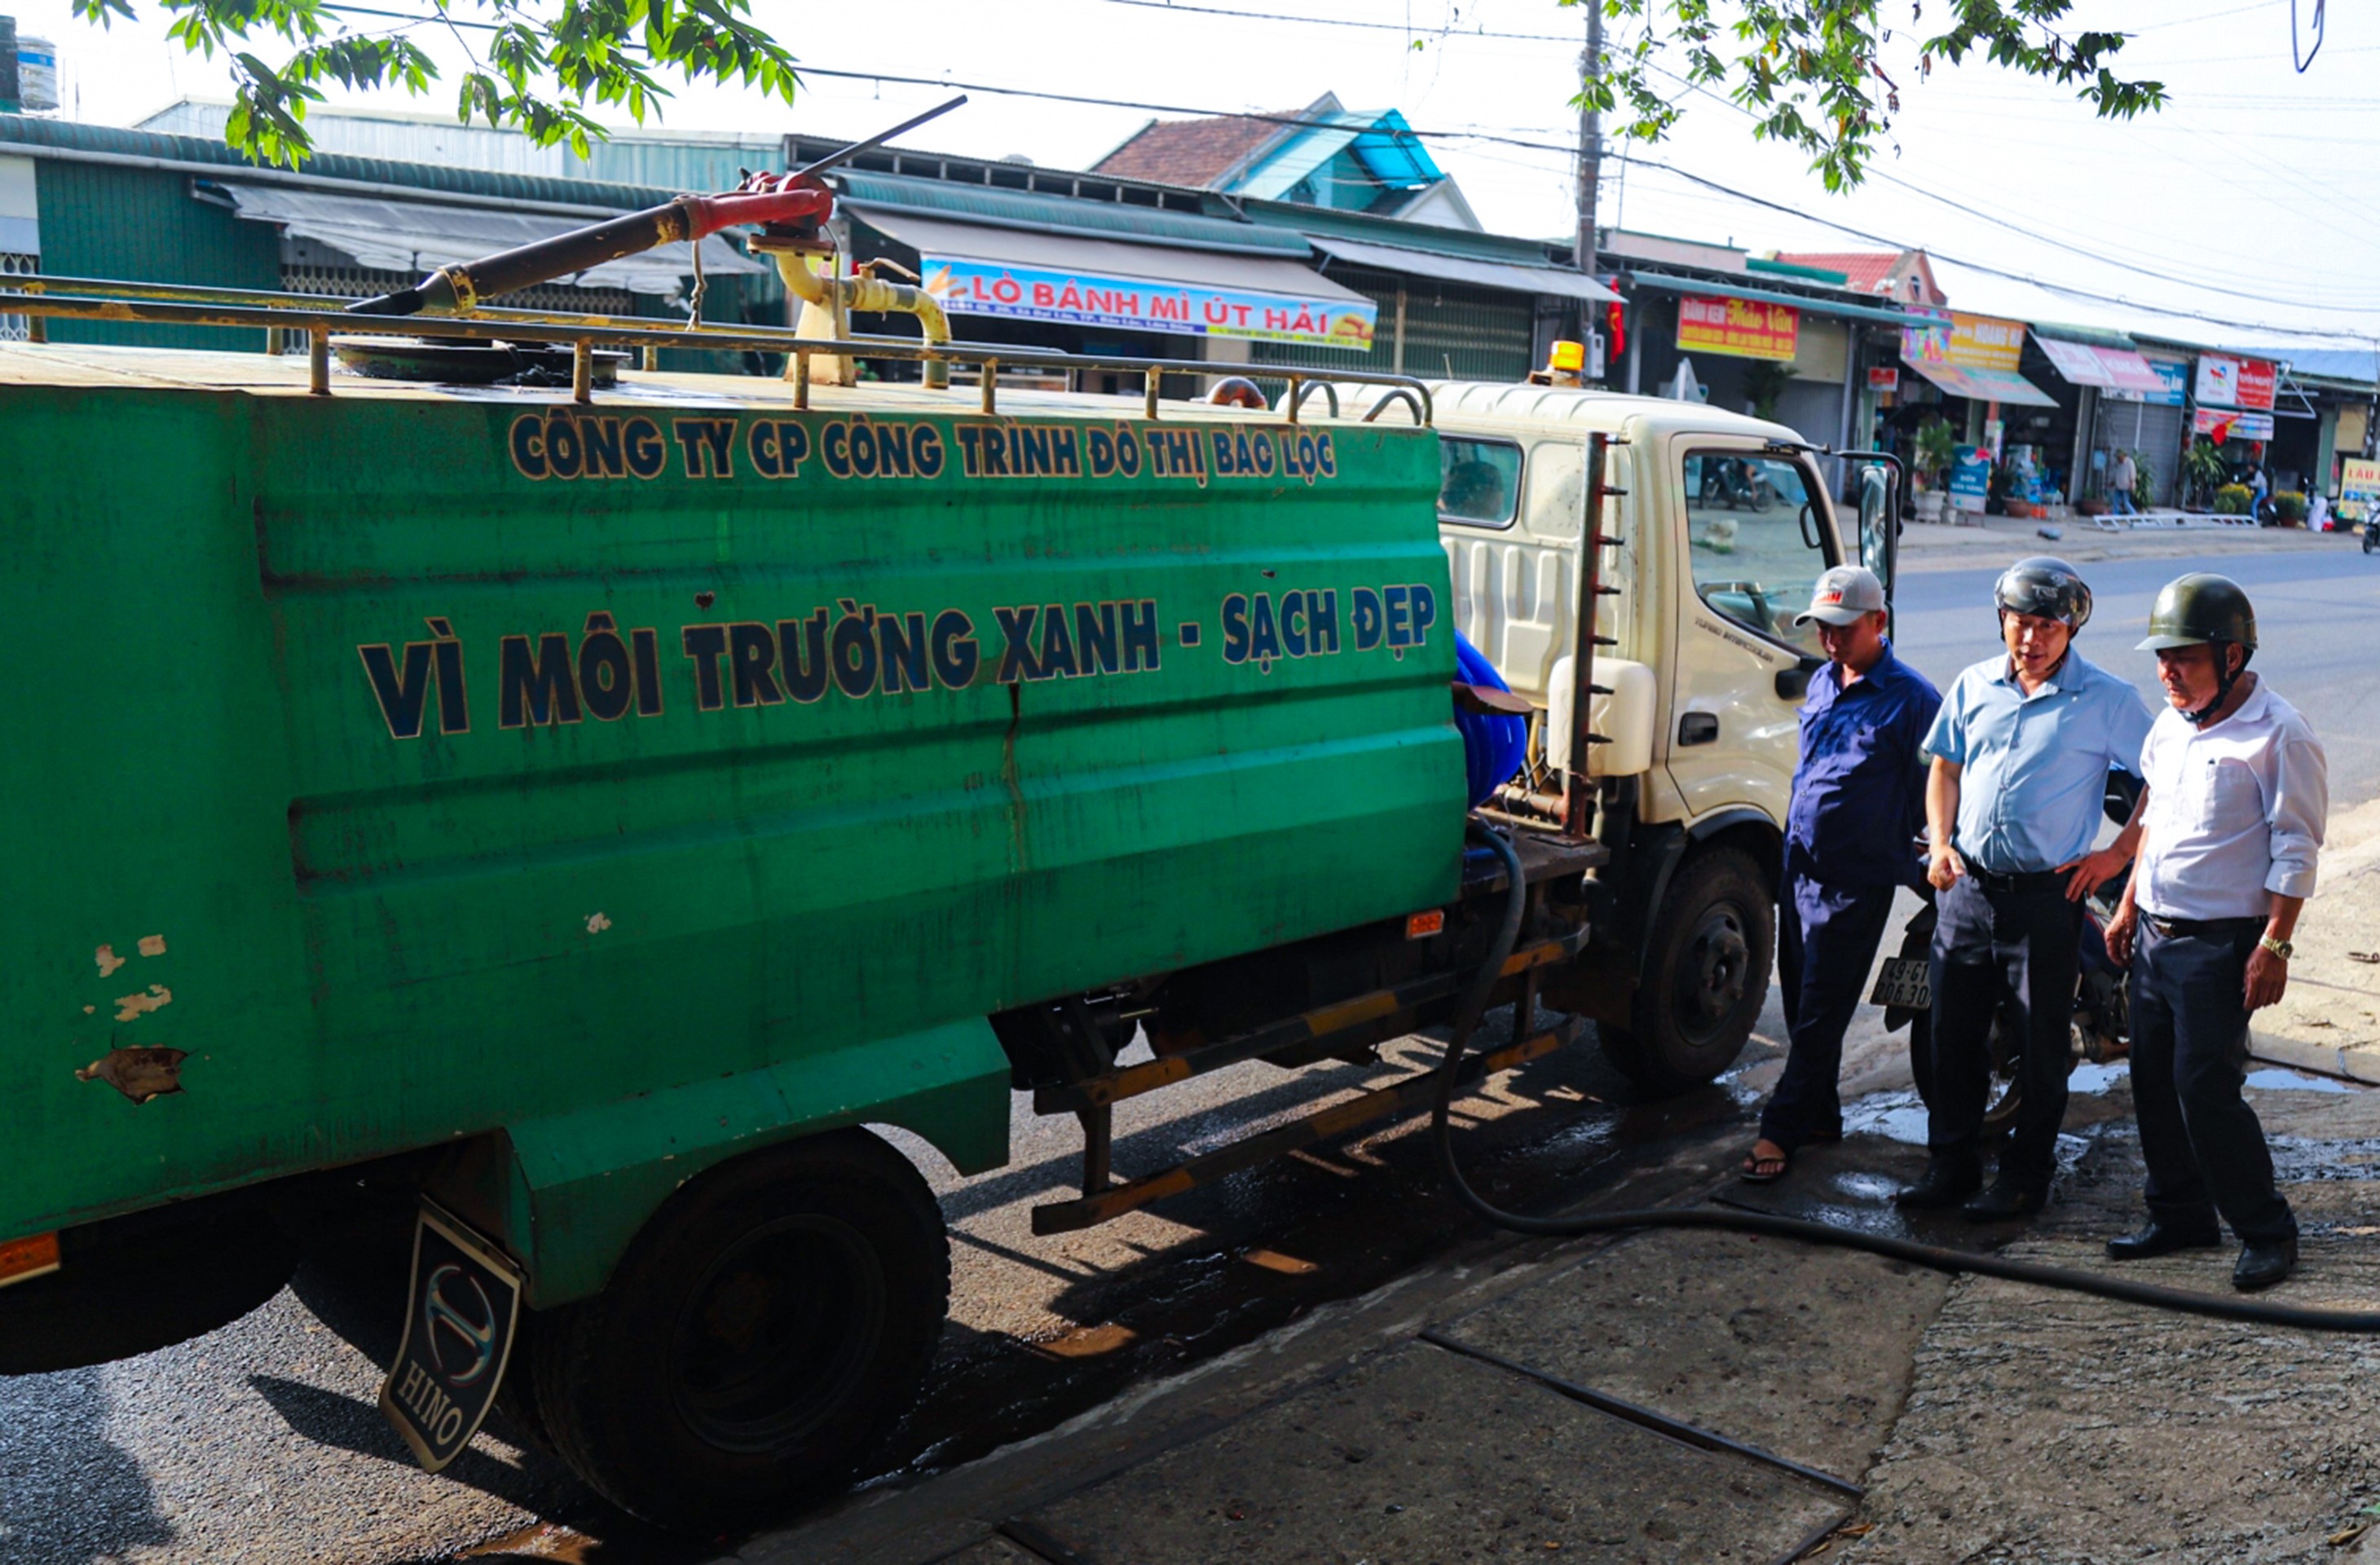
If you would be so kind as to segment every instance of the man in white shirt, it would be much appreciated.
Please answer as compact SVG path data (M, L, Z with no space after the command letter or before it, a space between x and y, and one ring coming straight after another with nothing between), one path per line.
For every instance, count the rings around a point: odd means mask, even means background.
M2137 467L2131 451L2119 449L2116 455L2109 479L2109 497L2112 514L2122 517L2139 515L2134 501L2134 493L2138 480Z
M2143 649L2155 651L2170 709L2159 715L2142 753L2148 791L2136 819L2142 847L2106 940L2112 957L2130 964L2133 1097L2147 1173L2148 1225L2107 1244L2113 1259L2141 1258L2220 1244L2217 1212L2243 1244L2232 1280L2241 1292L2268 1287L2286 1277L2297 1262L2297 1226L2288 1203L2276 1190L2271 1159L2254 1111L2242 1098L2251 1013L2279 1001L2287 986L2291 934L2305 899L2313 893L2327 806L2325 755L2303 717L2245 669L2257 643L2252 606L2243 589L2225 576L2193 573L2167 585L2156 600Z

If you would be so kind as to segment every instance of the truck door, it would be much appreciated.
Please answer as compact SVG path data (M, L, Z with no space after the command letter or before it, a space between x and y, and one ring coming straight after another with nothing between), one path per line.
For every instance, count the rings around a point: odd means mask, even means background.
M1841 555L1815 473L1792 456L1745 441L1686 436L1676 441L1671 538L1678 560L1668 770L1690 818L1728 807L1750 806L1782 825L1798 750L1797 711L1809 674L1822 658L1814 630L1792 622L1808 606L1815 579Z
M1584 474L1584 450L1578 442L1520 441L1441 432L1442 489L1439 504L1440 536L1450 558L1457 627L1487 656L1513 689L1544 705L1552 667L1570 646Z

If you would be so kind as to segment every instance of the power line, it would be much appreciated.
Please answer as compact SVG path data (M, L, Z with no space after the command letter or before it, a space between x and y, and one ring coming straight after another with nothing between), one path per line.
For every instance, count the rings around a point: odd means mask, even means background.
M1472 29L1454 27L1419 28L1400 24L1174 3L1176 0L1101 0L1106 4L1187 14L1399 33L1408 36L1427 35L1442 38L1488 39L1574 44L1578 40L1571 35Z
M1232 111L1023 89L956 79L796 65L797 75L965 91L1087 106L1205 118L1235 117L1303 128L1343 128L1338 122L1300 115ZM1985 274L2080 299L2231 328L2261 331L2279 335L2334 336L2351 334L2227 320L2201 312L2146 304L1929 250L1937 259ZM1640 156L1633 160L1642 167L1662 170L1717 193L1898 250L1919 248L1741 190L1667 163ZM1418 140L1463 140L1573 156L1574 149L1564 144L1475 131L1410 129L1402 133ZM2265 296L2235 295L2252 302L2325 313L2370 314L2357 307L2318 305ZM344 5L334 8L346 13L391 17L420 22L441 22L444 19ZM2101 264L2123 265L2068 246L2058 247ZM2204 291L2229 293L2200 283L2181 284ZM462 23L487 29L494 24Z

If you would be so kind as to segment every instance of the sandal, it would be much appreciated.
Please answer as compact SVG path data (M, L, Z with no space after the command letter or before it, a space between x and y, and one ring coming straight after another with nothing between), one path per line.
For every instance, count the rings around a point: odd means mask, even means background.
M1769 1156L1763 1156L1757 1148L1764 1144L1774 1147L1776 1143L1764 1141L1755 1144L1755 1148L1747 1154L1739 1171L1739 1180L1748 1184L1763 1184L1774 1183L1782 1178L1790 1165L1791 1154L1781 1149Z

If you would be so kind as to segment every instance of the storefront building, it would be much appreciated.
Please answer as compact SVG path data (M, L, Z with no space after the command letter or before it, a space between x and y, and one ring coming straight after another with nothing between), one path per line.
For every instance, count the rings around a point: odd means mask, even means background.
M2059 501L2070 471L2072 431L2079 404L2070 406L2027 376L2028 327L2020 321L1963 312L1914 309L1900 335L1897 393L1878 413L1875 440L1879 446L1911 455L1917 428L1935 417L1950 423L1961 453L1950 483L1952 504L1962 511L1982 512L1995 493L2030 505ZM2043 355L2032 368L2036 374L2046 372L2049 360Z
M2153 503L2170 503L2179 457L2186 366L2179 360L2162 365L2151 361L2131 337L2121 334L2074 325L2036 322L2032 327L2033 346L2049 365L2052 376L2042 382L2072 407L2071 462L2063 492L2067 502L2108 501L2108 479L2119 452L2131 452Z
M1606 382L1630 393L1693 400L1783 423L1815 445L1839 451L1861 444L1866 393L1864 365L1869 341L1898 336L1905 314L1852 294L1843 273L1746 256L1742 250L1642 235L1607 234L1603 263L1621 280L1628 300Z

